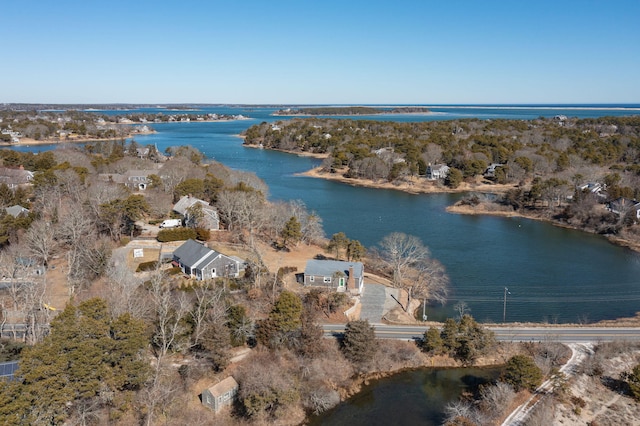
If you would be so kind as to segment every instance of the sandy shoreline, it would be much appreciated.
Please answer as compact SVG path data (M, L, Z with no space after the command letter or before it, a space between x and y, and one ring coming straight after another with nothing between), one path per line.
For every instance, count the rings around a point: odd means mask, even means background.
M412 176L405 178L405 182L399 183L394 183L386 181L372 181L364 179L350 178L346 178L340 173L329 173L322 171L322 167L318 167L298 175L325 179L356 186L383 189L392 189L414 194L453 193L475 192L490 193L496 194L505 192L513 188L513 185L497 185L481 183L463 183L456 189L449 188L436 181L430 181L422 177Z
M51 145L60 144L60 145L92 142L113 141L124 139L133 138L138 135L147 135L156 133L156 131L147 131L143 132L137 132L122 136L107 138L85 138L81 137L68 139L62 139L56 138L54 139L40 140L24 137L20 138L20 142L16 143L0 143L0 149L5 147L10 148L20 146L45 145Z

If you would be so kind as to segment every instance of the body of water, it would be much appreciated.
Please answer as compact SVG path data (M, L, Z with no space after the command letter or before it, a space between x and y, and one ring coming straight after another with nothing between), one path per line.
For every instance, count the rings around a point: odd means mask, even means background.
M434 426L444 424L444 409L449 402L459 399L463 392L474 392L481 385L495 381L501 373L501 368L457 368L455 369L426 369L403 372L384 379L376 380L363 387L362 391L330 410L309 420L310 426L330 425L334 426L351 425L369 425L374 426L399 425Z
M193 111L245 115L249 120L205 123L200 122L153 124L158 133L135 137L139 144L156 144L161 151L170 146L189 145L197 148L207 156L232 168L254 172L268 184L271 200L300 200L322 217L326 235L341 232L371 248L390 232L402 232L420 237L431 250L433 256L444 264L451 278L452 297L446 307L432 306L428 310L429 319L441 320L453 314L453 305L462 300L468 305L473 316L480 321L502 321L505 286L508 290L506 321L563 322L590 322L634 315L640 308L640 255L631 251L611 244L601 237L524 219L448 214L444 209L461 197L449 194L415 195L397 191L362 188L296 175L319 164L319 159L244 147L238 134L253 124L286 119L269 115L278 108L225 107ZM609 115L640 115L639 105L620 106L497 106L485 107L463 106L431 106L433 114L425 115L356 117L400 121L416 121L470 118L493 119L497 118L526 119L559 115L590 117ZM21 147L22 150L43 150L47 147Z

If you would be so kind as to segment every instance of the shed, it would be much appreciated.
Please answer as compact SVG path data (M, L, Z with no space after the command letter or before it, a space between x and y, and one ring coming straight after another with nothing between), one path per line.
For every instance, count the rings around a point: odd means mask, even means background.
M204 390L201 395L202 404L210 408L215 412L219 412L223 407L232 405L238 392L239 386L235 379L231 375L218 383Z

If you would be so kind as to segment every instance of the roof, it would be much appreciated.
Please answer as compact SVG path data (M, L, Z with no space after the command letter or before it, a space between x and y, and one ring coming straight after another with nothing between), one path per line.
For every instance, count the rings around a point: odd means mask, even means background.
M435 171L449 170L449 167L445 164L436 164L434 165L429 165L430 170Z
M28 214L29 210L19 205L15 205L7 208L5 208L6 212L14 217L18 217L21 214Z
M209 206L209 203L205 201L191 196L187 195L184 196L174 205L173 210L183 215L186 213L187 209L197 203L201 203L203 206Z
M8 362L0 363L0 379L5 379L12 380L14 376L15 371L18 369L18 361L12 361Z
M199 265L206 264L211 260L221 254L213 250L194 240L190 239L183 244L174 251L173 255L179 259L181 263L191 268L197 267Z
M349 268L353 266L354 278L362 277L364 272L364 267L362 262L353 262L330 260L319 260L313 259L306 262L305 275L324 276L331 276L337 272L341 272L348 276Z
M216 384L208 388L208 391L215 397L223 395L231 390L238 388L238 384L235 379L231 375L223 380Z

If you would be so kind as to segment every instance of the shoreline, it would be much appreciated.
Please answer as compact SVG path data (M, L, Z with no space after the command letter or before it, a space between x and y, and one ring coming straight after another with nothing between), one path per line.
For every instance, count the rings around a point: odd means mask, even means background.
M471 184L465 183L454 189L446 187L436 181L430 181L425 178L413 176L407 178L409 182L395 183L384 181L371 181L366 179L354 178L348 178L339 173L329 173L322 171L322 167L317 167L308 171L296 174L297 175L334 181L347 184L354 186L381 189L390 189L402 191L413 194L434 194L449 193L454 194L458 193L473 192L500 194L514 188L514 185L498 185L478 183Z
M634 242L612 234L600 234L581 228L558 222L537 216L524 214L516 211L487 209L485 205L481 204L473 207L466 205L453 204L447 207L446 211L453 214L476 215L482 215L513 218L514 217L543 222L559 227L578 231L600 236L606 239L612 244L626 248L635 252L640 253L640 243Z
M500 195L518 186L514 184L509 185L491 184L482 183L481 177L474 183L463 182L457 189L448 188L438 181L430 181L423 177L411 176L407 178L410 182L396 183L385 181L373 181L365 179L343 177L341 172L331 173L322 171L322 167L319 166L305 172L296 173L296 176L300 176L323 179L346 184L356 187L361 187L377 189L388 189L400 191L416 195L421 194L456 194L472 192ZM640 242L634 242L619 236L598 234L585 229L557 222L540 216L528 215L512 210L486 209L482 203L479 207L462 206L454 204L446 208L447 213L474 215L486 215L504 217L517 217L544 222L558 227L562 227L601 236L605 238L612 244L640 253ZM305 157L312 157L322 159L326 158L330 155L304 152L298 152L268 148L267 149ZM244 146L256 149L263 149L258 146L244 143ZM237 135L241 138L246 139L241 135Z
M22 137L19 143L0 143L0 148L9 148L23 146L54 145L72 144L93 142L112 141L117 141L117 140L133 138L137 135L147 135L157 133L154 131L150 131L146 132L137 132L132 134L108 138L85 138L61 139L37 140L30 138Z

